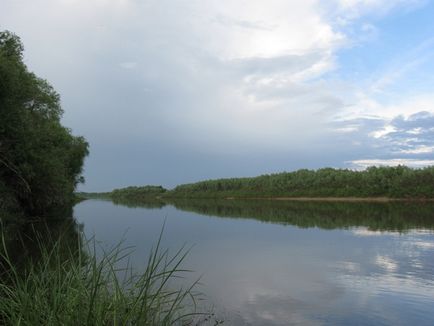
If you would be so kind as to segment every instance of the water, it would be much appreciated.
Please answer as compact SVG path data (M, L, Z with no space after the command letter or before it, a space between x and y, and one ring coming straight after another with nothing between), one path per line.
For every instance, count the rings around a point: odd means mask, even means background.
M123 239L123 245L136 247L131 262L138 269L143 267L150 249L154 245L165 221L163 246L174 251L184 245L193 246L184 266L197 271L183 282L189 282L202 275L200 290L206 294L208 302L214 304L217 317L225 320L224 325L409 325L434 325L434 206L418 204L356 204L216 201L176 202L171 205L146 205L152 208L116 205L108 201L87 200L75 206L75 218L82 224L87 237L93 236L103 246L113 246Z

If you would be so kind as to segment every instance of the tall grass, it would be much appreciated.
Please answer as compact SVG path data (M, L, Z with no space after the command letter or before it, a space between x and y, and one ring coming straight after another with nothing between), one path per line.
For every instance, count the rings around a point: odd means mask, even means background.
M121 245L103 253L101 257L97 258L95 242L82 248L80 240L78 247L65 250L60 238L49 247L41 239L38 243L41 254L38 260L27 264L21 271L13 263L2 235L2 243L1 258L6 269L0 280L0 324L11 325L160 325L187 325L197 321L200 315L196 308L198 294L193 291L196 282L187 288L175 290L171 289L171 281L189 271L180 267L189 251L182 248L171 256L167 250L162 250L160 245L161 233L156 246L151 252L144 272L136 275L127 260L131 252L131 248L122 248Z

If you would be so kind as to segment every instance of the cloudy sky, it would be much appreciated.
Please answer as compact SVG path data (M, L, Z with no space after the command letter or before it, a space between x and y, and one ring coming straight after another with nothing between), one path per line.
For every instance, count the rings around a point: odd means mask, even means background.
M249 176L305 168L335 167L360 168L375 164L423 166L434 163L434 2L426 0L78 0L0 0L0 29L11 30L20 36L25 46L25 60L30 70L49 81L61 95L65 112L63 123L90 141L91 149L85 168L86 184L80 188L87 191L102 191L129 185L160 184L169 187L182 183L218 177Z

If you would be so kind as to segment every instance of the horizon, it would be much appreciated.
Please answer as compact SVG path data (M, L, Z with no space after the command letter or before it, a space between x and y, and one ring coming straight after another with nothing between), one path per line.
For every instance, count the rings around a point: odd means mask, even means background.
M371 1L334 0L326 3L315 0L292 2L275 0L265 4L260 1L210 1L205 4L199 1L65 0L54 2L47 0L4 0L0 14L0 29L12 31L20 37L25 46L24 59L30 71L47 80L60 95L65 113L62 122L76 134L84 136L90 142L90 155L85 164L85 182L78 191L92 192L135 185L159 184L169 189L180 184L219 178L244 177L326 167L360 169L373 165L403 165L422 167L434 164L434 20L434 2L421 0Z

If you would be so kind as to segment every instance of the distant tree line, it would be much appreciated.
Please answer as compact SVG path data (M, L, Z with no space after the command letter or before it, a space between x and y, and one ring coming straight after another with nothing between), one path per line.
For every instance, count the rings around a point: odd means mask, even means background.
M0 35L0 214L2 218L6 216L44 216L54 208L70 205L74 202L74 191L78 183L83 181L82 172L83 162L88 152L88 144L84 138L73 136L70 130L61 125L61 118L63 113L60 103L60 96L48 82L29 72L23 61L23 45L17 35L4 30Z
M255 197L379 197L402 198L434 198L434 167L428 167L420 169L414 169L404 166L395 167L371 167L362 171L357 171L346 169L325 168L317 170L310 170L304 169L293 172L289 172L259 176L250 178L235 178L210 180L189 184L180 185L165 194L170 197L191 198Z
M167 190L161 186L156 186L149 185L145 186L138 187L134 186L118 189L114 189L109 195L110 199L115 199L122 200L120 199L142 200L146 200L154 198L163 195Z
M157 198L248 198L299 197L337 197L376 198L381 197L405 199L434 199L434 166L419 169L415 169L404 166L390 167L377 167L373 166L361 171L346 169L325 168L316 170L310 170L304 169L293 172L286 172L247 178L233 178L209 180L190 184L180 185L171 190L158 186L129 187L115 190L107 193L95 193L83 194L83 197L90 198L101 197L126 201L126 199L136 202L141 200L145 201Z

